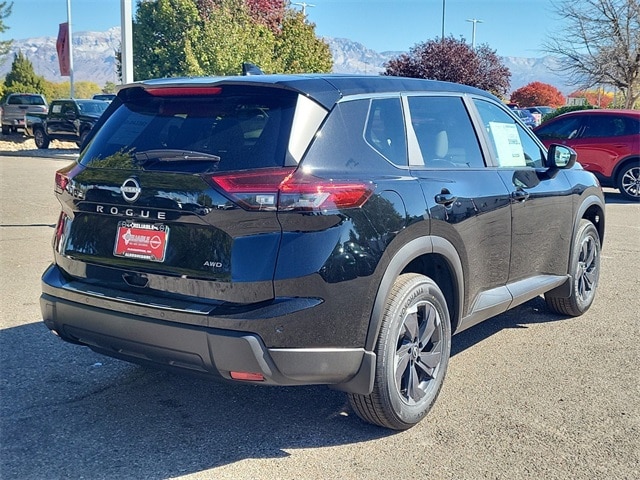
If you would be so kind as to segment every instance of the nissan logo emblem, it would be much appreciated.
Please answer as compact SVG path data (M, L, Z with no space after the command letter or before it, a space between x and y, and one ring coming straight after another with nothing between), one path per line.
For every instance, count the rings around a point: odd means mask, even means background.
M124 200L131 203L136 201L139 197L141 193L140 185L136 178L130 177L124 181L120 188Z

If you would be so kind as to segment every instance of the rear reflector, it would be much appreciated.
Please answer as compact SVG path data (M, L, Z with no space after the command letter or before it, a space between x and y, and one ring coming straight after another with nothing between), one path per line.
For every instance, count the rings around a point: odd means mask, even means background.
M236 380L253 381L264 381L264 377L261 373L241 372L230 372L231 378Z
M241 207L248 210L275 211L307 211L311 212L357 208L361 207L372 194L374 186L371 182L353 181L339 181L317 177L292 168L278 168L219 174L214 175L209 178L226 194Z

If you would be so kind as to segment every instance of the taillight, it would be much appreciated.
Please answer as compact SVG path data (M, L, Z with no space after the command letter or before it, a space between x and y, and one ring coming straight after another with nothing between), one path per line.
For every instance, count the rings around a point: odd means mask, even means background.
M256 170L248 172L238 172L212 175L211 179L223 192L244 209L265 211L320 211L348 209L361 207L369 198L373 192L374 186L371 182L355 181L340 181L316 177L293 168L270 169Z
M72 164L55 172L55 187L54 189L56 193L61 193L69 189L69 184L75 175L77 175L83 168L80 164Z
M66 190L67 186L69 182L69 178L66 173L62 173L61 171L57 171L55 174L55 189L57 193L62 193L62 191Z

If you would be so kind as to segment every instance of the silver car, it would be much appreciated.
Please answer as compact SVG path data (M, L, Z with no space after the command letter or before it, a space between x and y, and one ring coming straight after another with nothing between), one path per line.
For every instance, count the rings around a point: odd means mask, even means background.
M1 115L2 134L8 134L11 132L16 132L18 128L24 129L25 123L25 115L28 113L47 113L48 107L45 97L41 94L27 93L15 93L9 95L6 101L0 109Z

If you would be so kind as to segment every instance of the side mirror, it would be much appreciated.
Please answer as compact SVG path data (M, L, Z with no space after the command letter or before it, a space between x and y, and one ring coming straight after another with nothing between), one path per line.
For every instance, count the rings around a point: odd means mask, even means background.
M573 167L576 162L577 154L573 149L564 145L553 144L548 148L547 167L554 169L568 169Z

